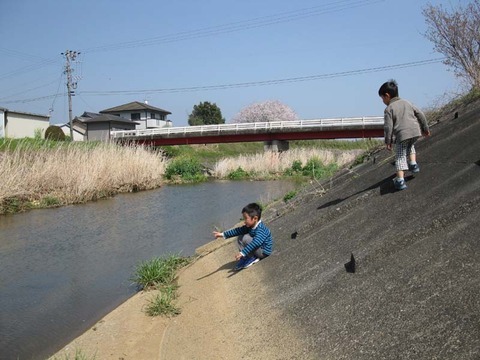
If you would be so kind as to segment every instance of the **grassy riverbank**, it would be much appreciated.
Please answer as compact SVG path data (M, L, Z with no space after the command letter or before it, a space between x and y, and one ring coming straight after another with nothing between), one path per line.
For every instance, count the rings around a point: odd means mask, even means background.
M231 180L268 180L288 177L321 178L329 176L339 168L351 163L362 162L365 154L381 145L381 141L366 139L355 141L325 140L311 141L291 141L290 150L281 153L265 152L263 148L263 143L225 144L162 147L162 151L172 159L167 169L166 179L173 182L188 182L205 180L209 176L216 179Z
M0 171L3 176L0 186L0 214L16 213L31 209L59 206L87 202L110 197L118 193L139 191L157 188L166 182L173 183L198 182L210 178L235 180L248 179L263 180L294 176L298 178L319 178L331 175L338 168L362 158L362 154L379 145L379 141L322 141L292 142L290 151L279 153L263 152L263 143L230 144L162 147L157 150L140 147L121 147L111 144L88 142L59 142L36 139L11 140L0 139Z
M163 180L162 176L166 167L166 159L155 152L139 147L120 147L108 144L92 143L70 143L26 139L19 141L5 140L0 145L4 151L0 153L0 171L2 175L0 186L0 214L20 212L28 209L49 207L86 202L108 197L121 192L129 192L156 188L162 184Z

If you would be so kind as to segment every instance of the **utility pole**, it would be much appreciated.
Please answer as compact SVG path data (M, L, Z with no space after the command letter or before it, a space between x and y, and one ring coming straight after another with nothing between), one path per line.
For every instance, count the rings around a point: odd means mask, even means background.
M67 88L69 108L69 113L70 135L72 142L73 140L73 123L72 102L72 98L75 94L75 90L77 87L77 82L73 80L72 72L75 70L71 66L71 62L76 60L77 55L80 55L80 52L67 50L60 55L64 55L66 59L65 69L64 73L66 74L67 82Z

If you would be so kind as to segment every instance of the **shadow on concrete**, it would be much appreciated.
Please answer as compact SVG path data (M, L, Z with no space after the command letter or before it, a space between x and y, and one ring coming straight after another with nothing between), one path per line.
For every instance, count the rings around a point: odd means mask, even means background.
M223 265L216 270L208 274L201 277L197 278L197 281L208 277L218 272L225 270L229 270L228 272L233 274L229 276L231 276L235 273L239 272L237 271L235 271L234 268L237 262L235 261L231 261L233 262L229 262Z
M339 198L326 203L322 205L317 208L318 210L326 208L332 206L334 206L350 198L373 189L380 188L380 195L384 195L398 191L394 187L393 180L396 175L392 175L368 187L349 196L343 198ZM409 176L404 179L407 181L411 180L414 176Z

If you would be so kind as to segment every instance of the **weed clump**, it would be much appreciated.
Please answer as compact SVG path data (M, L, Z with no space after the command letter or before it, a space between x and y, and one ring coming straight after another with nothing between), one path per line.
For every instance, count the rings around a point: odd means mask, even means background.
M150 301L145 311L149 316L167 315L167 316L180 314L180 310L172 303L177 297L176 291L178 288L176 281L176 271L190 262L190 259L176 255L159 257L140 263L136 268L134 275L132 279L140 289L153 290L159 291Z
M293 191L289 191L283 198L283 201L286 203L290 200L294 198L297 194L297 191L295 190L291 190Z
M187 182L196 182L203 181L207 178L203 173L203 168L199 161L193 157L180 157L172 160L167 166L165 171L165 175L166 179L171 180L181 180Z
M235 170L234 170L227 175L227 178L230 180L241 180L248 179L250 176L251 175L240 167L239 167Z

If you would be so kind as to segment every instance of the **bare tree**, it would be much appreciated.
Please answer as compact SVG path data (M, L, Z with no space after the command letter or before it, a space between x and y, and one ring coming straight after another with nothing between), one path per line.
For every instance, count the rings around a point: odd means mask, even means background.
M480 90L480 0L474 0L464 7L460 5L449 12L442 5L434 6L429 4L424 8L422 13L425 17L428 28L425 34L426 38L433 42L435 50L445 56L444 64L452 68L456 76L461 78L467 82L474 89Z

